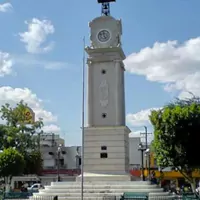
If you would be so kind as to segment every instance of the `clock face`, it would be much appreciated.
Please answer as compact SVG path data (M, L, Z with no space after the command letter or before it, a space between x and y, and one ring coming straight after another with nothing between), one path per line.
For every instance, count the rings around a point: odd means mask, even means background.
M98 33L98 37L97 35L99 41L102 42L107 42L110 38L110 32L107 30L102 30Z

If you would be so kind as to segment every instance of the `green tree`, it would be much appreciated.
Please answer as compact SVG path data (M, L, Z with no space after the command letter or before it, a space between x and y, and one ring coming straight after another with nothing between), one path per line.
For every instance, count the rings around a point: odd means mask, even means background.
M38 152L37 156L40 156L40 160L41 160L41 156L39 152L39 141L40 135L42 132L41 127L42 129L43 123L41 118L37 121L29 119L30 118L27 119L26 113L28 108L27 104L22 101L21 100L14 108L12 107L8 104L3 105L0 110L1 117L4 121L6 125L0 125L0 147L2 150L10 147L14 147L24 156L25 160L26 163L27 161L26 167L28 168L30 167L29 162L29 158L33 155L31 154L35 155L35 152ZM36 170L31 172L35 174L41 169L41 164L38 162L33 162L34 166L31 166L31 168ZM25 172L30 171L29 169L25 169Z
M21 175L23 172L25 165L25 163L23 155L19 153L16 149L10 148L6 149L4 149L0 154L0 177L4 178L6 185L6 191L7 193L10 189L10 187L11 181L13 176Z
M192 173L200 168L200 161L198 158L199 151L200 133L200 102L199 98L193 97L194 98L183 100L177 99L173 102L165 106L159 110L154 110L151 112L150 119L154 129L154 136L153 147L157 161L158 165L163 167L167 167L171 166L176 168L192 185L194 191L194 184L193 180Z
M26 166L24 172L24 174L40 174L43 166L42 164L41 153L38 151L30 151L32 152L27 152L26 156L25 154Z

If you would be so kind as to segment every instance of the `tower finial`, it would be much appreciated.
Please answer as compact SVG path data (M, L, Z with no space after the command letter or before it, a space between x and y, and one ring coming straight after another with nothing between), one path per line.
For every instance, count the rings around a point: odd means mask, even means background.
M107 16L111 15L110 14L110 2L116 2L116 0L97 0L99 4L100 2L102 5L102 9L101 14Z

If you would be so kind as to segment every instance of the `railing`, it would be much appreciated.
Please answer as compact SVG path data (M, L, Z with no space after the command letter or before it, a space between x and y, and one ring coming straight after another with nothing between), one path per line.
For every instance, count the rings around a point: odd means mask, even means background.
M2 199L28 199L31 195L32 197L32 193L30 192L5 192L4 194L3 192Z
M129 192L125 192L121 197L113 196L105 196L104 195L103 200L149 200L147 199L154 200L200 200L200 197L197 195L193 193L185 193L181 195L170 195L170 194L167 196L153 196L149 197L148 193L141 193Z
M24 200L29 199L30 196L31 198L32 194L31 192L7 192L9 193L4 192L6 193L1 193L0 195L0 199L3 200L17 199ZM58 200L58 196L47 196L43 197L34 197L34 199L41 200Z

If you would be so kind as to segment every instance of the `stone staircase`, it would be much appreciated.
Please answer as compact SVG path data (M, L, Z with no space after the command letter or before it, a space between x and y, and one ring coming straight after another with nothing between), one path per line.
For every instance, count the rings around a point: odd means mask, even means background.
M155 199L156 196L156 200L162 199L162 200L171 198L170 194L162 191L164 190L155 185L151 185L149 182L137 181L115 182L105 182L101 181L103 182L84 182L84 199L87 200L103 200L105 196L111 197L113 196L117 196L117 200L119 200L121 195L125 192L133 192L140 193L138 192L145 193L149 193L149 199ZM37 200L35 199L42 200L52 200L53 195L54 196L58 196L58 200L80 200L81 198L81 183L79 182L52 182L50 186L45 186L45 189L40 190L39 193L34 193L32 197L29 198L32 200Z

